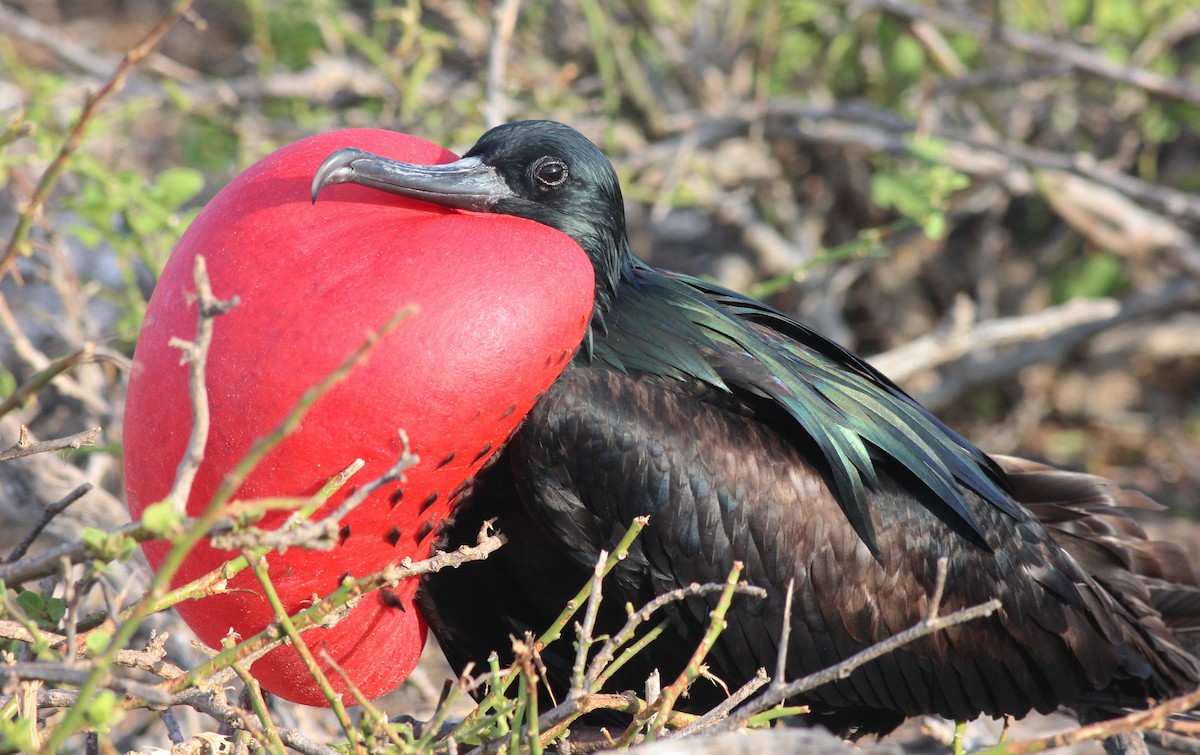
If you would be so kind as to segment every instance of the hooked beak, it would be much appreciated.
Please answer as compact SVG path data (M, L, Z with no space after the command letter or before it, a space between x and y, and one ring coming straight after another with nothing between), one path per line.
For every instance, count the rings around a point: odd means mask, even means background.
M312 183L312 200L314 204L320 191L330 184L353 183L451 208L487 212L501 200L515 195L501 176L478 157L467 157L448 164L424 165L399 162L354 148L345 148L332 153L318 168Z

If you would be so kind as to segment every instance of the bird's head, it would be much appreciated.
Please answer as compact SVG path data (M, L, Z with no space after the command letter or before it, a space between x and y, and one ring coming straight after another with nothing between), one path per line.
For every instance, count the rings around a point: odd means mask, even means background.
M624 208L619 183L612 165L600 149L575 129L553 121L522 121L491 128L459 161L438 165L422 165L399 162L349 147L332 153L317 170L312 187L314 202L322 187L338 183L356 183L451 208L510 215L529 219L560 230L576 241L590 257L596 269L598 307L611 295L624 271L632 264L625 232Z

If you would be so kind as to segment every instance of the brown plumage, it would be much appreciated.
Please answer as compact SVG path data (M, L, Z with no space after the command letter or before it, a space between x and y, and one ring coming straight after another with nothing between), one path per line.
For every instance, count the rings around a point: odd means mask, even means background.
M618 176L596 146L562 123L535 121L504 125L487 132L459 163L435 168L397 164L362 152L337 156L317 176L359 183L452 207L521 216L570 235L590 257L597 275L593 314L581 348L493 464L454 503L455 522L441 533L446 547L472 542L484 521L493 518L510 543L486 561L425 577L419 603L455 668L510 649L509 635L543 631L590 575L599 551L611 548L636 516L649 515L649 525L607 581L596 634L610 633L625 622L625 604L641 605L675 587L724 580L734 560L745 563L744 579L766 590L766 599L737 598L707 663L732 689L776 662L788 582L796 586L786 673L793 679L825 668L912 625L926 615L942 557L949 565L943 612L999 598L1002 607L993 615L910 644L804 696L814 720L848 733L887 731L911 714L936 713L955 718L1052 710L1063 704L1096 716L1189 690L1200 683L1200 666L1171 633L1195 623L1191 567L1171 548L1151 542L1111 504L1141 500L1093 477L1062 473L1019 460L993 460L940 421L862 359L772 307L704 281L651 267L634 256L627 240ZM671 678L684 666L706 629L710 602L697 598L663 610L669 623L663 635L612 678L611 689L639 689L652 668ZM549 685L562 695L575 655L568 641L543 650ZM684 703L691 710L705 710L725 696L720 686L701 680Z
M1092 475L1066 472L1012 457L996 457L1025 515L1013 518L968 495L971 510L991 535L991 550L967 544L953 527L890 478L869 496L882 559L875 559L845 518L823 475L776 432L758 420L610 371L571 370L544 397L499 464L488 471L461 505L444 545L471 541L483 520L494 517L511 542L488 561L426 579L420 602L454 666L509 649L508 635L543 628L588 576L597 551L612 544L634 516L648 512L652 522L609 582L597 634L614 631L624 619L623 602L636 604L679 585L723 580L734 558L746 562L744 578L771 591L766 601L738 599L708 664L733 689L762 666L773 670L783 616L784 587L796 579L788 673L791 678L817 671L916 623L926 614L940 554L950 560L943 613L1000 597L999 613L916 642L804 697L816 721L842 733L886 732L911 714L936 713L952 718L1048 711L1067 704L1097 716L1180 693L1200 680L1200 667L1163 622L1158 606L1180 603L1176 626L1200 621L1197 583L1181 550L1171 544L1152 542L1120 506L1154 507L1144 496ZM706 621L709 604L698 599L667 613L673 623L665 636L615 678L612 689L638 688L654 667L671 679L685 663ZM568 644L544 652L551 686L563 692L574 653ZM703 711L725 696L721 688L702 679L683 707Z

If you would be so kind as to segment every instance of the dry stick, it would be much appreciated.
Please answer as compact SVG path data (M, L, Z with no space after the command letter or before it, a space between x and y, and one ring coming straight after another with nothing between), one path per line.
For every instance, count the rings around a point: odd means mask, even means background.
M381 729L398 752L402 752L405 746L403 741L395 731L389 725L388 717L368 700L346 672L326 650L322 650L322 657L325 662L341 679L363 710L365 716L369 718L376 731Z
M485 717L484 711L500 705L509 687L519 674L514 665L503 678L499 678L499 669L495 669L495 680L490 691L480 702L455 728L450 736L453 738L478 726ZM590 593L593 580L589 579L576 595L569 601L549 628L537 639L534 648L537 652L559 638L564 627L568 624L580 605ZM607 576L618 563L625 558L632 543L649 522L649 516L640 516L634 518L626 532L614 547L604 564L603 576ZM479 751L483 748L477 748L471 752Z
M83 109L55 159L42 175L32 197L22 210L18 222L0 259L0 280L4 277L23 248L35 216L48 198L53 187L64 170L68 161L83 141L88 127L104 100L122 89L131 70L150 54L162 38L176 22L188 12L193 0L177 0L172 6L135 46L128 51L112 75L99 91L86 98Z
M69 449L76 449L93 444L101 431L101 427L96 427L62 438L36 442L30 442L27 427L21 426L18 441L12 446L0 452L0 463L40 453L57 451Z
M63 498L47 507L43 513L41 520L31 529L10 553L4 563L10 563L23 557L28 549L44 529L55 517L94 488L91 483L84 483Z
M56 574L62 558L68 558L76 562L103 555L83 541L73 541L8 564L0 565L0 582L13 585ZM163 537L161 532L147 529L140 521L120 526L108 532L109 535L120 535L139 542ZM221 521L212 527L210 532L222 532L231 530L235 524L231 521ZM200 521L186 518L181 524L181 529L187 529Z
M150 672L164 678L172 678L184 673L184 670L164 660L165 652L163 645L167 635L159 635L151 644L147 650L121 650L114 659L115 664ZM40 638L54 648L66 648L67 637L52 632L40 631L35 635L17 621L0 620L0 638L14 640L26 643L34 643Z
M744 564L740 561L734 561L716 606L709 614L709 627L686 667L671 685L664 689L652 719L644 714L639 715L635 720L641 719L650 723L648 738L653 740L662 734L675 703L687 690L700 673L701 667L719 636L726 627L725 616L731 604ZM632 725L629 730L636 730Z
M88 342L78 349L67 355L53 362L45 368L37 372L25 381L10 395L0 402L0 417L17 408L52 382L54 378L82 362L90 359L94 352L94 344Z
M263 728L264 736L256 738L262 748L276 755L281 755L284 747L277 728L270 714L262 694L260 685L241 663L233 663L230 667L233 672L243 683L246 695L250 699L253 710Z
M1143 730L1142 734L1145 741L1167 752L1194 755L1200 755L1200 741L1192 737L1175 733L1171 731Z
M1200 197L1165 186L1153 184L1099 165L1087 154L1065 154L974 136L948 128L934 128L924 135L946 142L941 161L955 170L971 175L999 179L1012 193L1029 194L1035 187L1028 171L1046 170L1067 172L1127 195L1139 203L1181 219L1200 220ZM820 107L781 98L767 104L767 135L772 138L797 139L838 146L854 146L898 155L911 152L910 135L918 133L917 125L892 113L858 104ZM682 132L693 137L700 150L743 133L764 114L742 107L717 116L700 112L690 118L680 117ZM682 134L673 140L665 140L624 161L625 166L636 167L664 160L674 153Z
M183 733L178 720L168 707L168 709L161 710L159 716L162 721L167 732L169 741L174 745L182 744L184 741Z
M495 535L482 537L476 546L462 546L455 551L439 553L421 561L413 562L407 558L399 564L394 564L360 578L344 582L342 587L290 618L298 632L322 623L333 611L373 590L397 583L401 580L450 568L472 561L482 560L502 545L502 539ZM280 639L280 631L275 623L231 649L221 651L200 665L165 682L163 686L169 691L176 692L197 683L233 661L244 661L247 656Z
M735 708L768 683L771 679L767 675L764 668L759 668L755 676L718 705L688 725L670 735L670 738L681 738L693 735L714 725L723 719Z
M787 658L789 649L795 578L791 577L788 582L785 598L784 610L781 628L781 635L777 652L776 664L774 680L774 684L783 684L786 678Z
M948 576L948 557L942 556L937 559L935 585L934 590L929 600L929 604L926 620L933 620L937 618L939 613L941 603L943 599Z
M174 337L171 343L180 347L189 366L189 387L193 416L193 430L176 474L176 481L167 497L177 510L183 512L190 490L190 485L203 458L208 429L208 413L204 366L212 337L212 318L225 311L237 301L223 303L215 299L208 280L204 258L198 255L194 261L193 278L197 292L197 333L195 343L187 344ZM81 686L81 699L90 700L106 673L106 666L112 663L120 648L129 642L142 619L149 615L149 608L165 594L169 582L191 549L220 519L221 509L215 500L193 526L177 538L146 593L135 605L132 614L117 629L104 652L97 657L95 667ZM78 707L70 709L43 747L43 751L52 753L62 748L67 738L84 723L84 710ZM178 481L182 478L188 482L186 487L181 488Z
M278 594L268 573L266 558L242 552L262 588L264 595L276 616L278 625L283 631L300 657L311 677L318 685L334 713L355 753L366 753L345 708L340 694L335 692L327 676L321 669L314 656L292 621Z
M592 691L596 691L607 678L605 673L615 651L631 639L638 626L646 621L657 611L670 603L680 601L690 597L697 597L724 591L727 585L721 583L708 583L704 584L692 583L692 584L660 594L637 611L631 613L625 625L605 643L597 654L589 668L588 678L592 680ZM767 594L763 588L744 584L739 584L734 587L735 592L765 599Z
M0 5L0 25L13 36L40 46L89 75L99 78L109 75L116 60L97 53L73 41L59 29L47 26L30 17L4 5Z
M487 81L487 94L485 108L485 119L489 128L504 123L508 117L508 109L504 89L505 70L512 37L519 12L520 0L502 0L493 13L494 28L488 56Z
M993 319L978 323L974 322L974 313L970 310L956 314L946 327L871 358L871 363L894 380L902 383L920 372L960 360L974 353L1031 342L1041 342L1052 336L1077 327L1093 325L1111 321L1121 311L1121 304L1111 299L1074 299L1063 304L1051 307L1035 314Z
M717 731L736 730L744 726L751 717L785 701L790 698L831 682L848 677L855 669L912 641L953 626L990 615L1000 608L1000 600L993 599L984 603L954 612L943 617L923 620L914 626L855 654L839 664L779 687L773 685L760 697L717 727Z
M590 693L571 699L542 715L538 726L542 729L541 742L544 746L558 736L578 717L600 710L608 710L627 713L633 715L640 713L646 709L646 704L632 692L623 693Z
M1133 86L1153 94L1178 100L1194 105L1200 105L1200 87L1182 78L1163 76L1148 70L1115 61L1097 50L1082 47L1061 39L1051 39L998 24L994 21L967 12L942 9L929 5L913 5L895 0L839 0L844 4L860 9L874 10L910 21L924 21L943 29L958 33L966 33L991 42L998 42L1019 51L1066 63L1075 69L1098 77Z
M96 673L100 666L84 665L77 662L67 663L44 662L16 662L0 665L0 676L21 680L36 680L73 685L82 685L88 677ZM121 693L139 698L154 706L171 705L171 696L163 693L157 686L134 680L112 675L106 668L103 674L105 678L105 687Z
M204 256L197 255L194 262L193 278L197 289L198 324L195 342L188 342L176 337L171 338L169 344L182 352L182 359L188 364L190 393L193 423L184 454L178 465L174 482L165 499L171 502L176 511L185 512L192 485L202 463L209 431L210 415L206 377L207 357L213 335L213 320L217 315L226 313L240 302L236 296L226 302L220 302L214 296L208 276Z
M1002 743L985 751L991 753L1033 753L1072 745L1091 740L1106 738L1114 734L1150 727L1164 727L1169 716L1189 711L1200 705L1200 689L1169 700L1143 711L1138 711L1122 717L1097 722L1077 729L1046 737L1018 742Z
M114 659L116 664L145 671L167 679L173 679L185 674L184 670L164 660L166 635L158 635L145 650L121 650ZM222 705L218 712L211 705L201 704L207 693L187 690L170 698L170 705L186 705L228 723L233 716L234 709ZM74 706L78 701L77 693L58 690L46 690L39 697L39 706L68 708ZM27 643L35 642L38 638L17 622L0 619L0 638L16 640ZM277 738L295 749L315 755L327 755L333 751L328 749L308 746L302 735L280 729ZM40 632L41 639L56 647L65 646L68 638L49 632ZM153 703L144 698L139 701L127 701L126 707L159 707L159 703ZM258 732L258 727L238 726L254 733ZM5 705L10 698L0 697L0 706ZM270 725L263 735L269 738Z
M609 555L607 551L602 549L598 555L592 578L592 588L588 600L583 622L576 625L577 643L576 655L572 672L571 683L568 699L581 696L587 692L588 685L585 676L585 668L587 664L587 657L593 643L593 633L602 594L604 567Z
M241 711L218 699L214 694L197 690L188 690L173 697L170 704L189 707L235 729L257 732L258 728L251 718L244 716ZM305 755L338 755L337 751L324 745L313 742L300 732L284 728L278 728L279 736L285 745ZM37 705L41 708L71 708L77 705L80 699L78 690L44 689L38 693ZM126 709L159 707L144 702L127 701ZM12 698L8 696L0 696L0 706L7 705Z

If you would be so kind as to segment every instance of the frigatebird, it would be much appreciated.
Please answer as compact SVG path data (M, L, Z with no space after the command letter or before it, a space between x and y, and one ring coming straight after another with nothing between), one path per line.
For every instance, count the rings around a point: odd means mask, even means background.
M333 153L319 169L312 188L350 181L461 210L510 214L548 225L574 238L594 263L596 294L590 327L571 364L539 401L499 456L461 493L441 533L444 546L473 542L482 522L492 518L509 543L487 561L425 577L419 601L444 652L458 669L512 648L510 637L543 630L591 574L599 551L613 546L636 516L649 515L649 524L607 583L596 634L614 631L626 620L624 608L689 583L722 582L736 559L745 563L744 579L767 590L767 598L738 597L707 663L712 674L734 689L778 657L787 585L795 585L785 672L792 678L825 668L920 621L928 611L941 557L948 561L943 613L999 598L1001 608L991 616L916 641L804 696L812 720L844 734L885 733L909 716L931 712L955 719L1049 711L1063 705L1094 715L1174 695L1200 684L1200 665L1167 627L1168 604L1196 583L1181 550L1149 539L1113 505L1140 505L1145 499L1101 479L986 454L952 430L860 357L768 305L705 281L649 266L630 251L617 173L599 148L567 125L529 120L491 129L460 161L434 166L403 164L350 148ZM670 628L610 681L612 689L638 689L654 668L670 679L684 666L706 625L711 603L699 598L669 608ZM574 652L551 645L543 654L551 689L566 690ZM683 706L703 711L726 694L718 685L698 682Z

